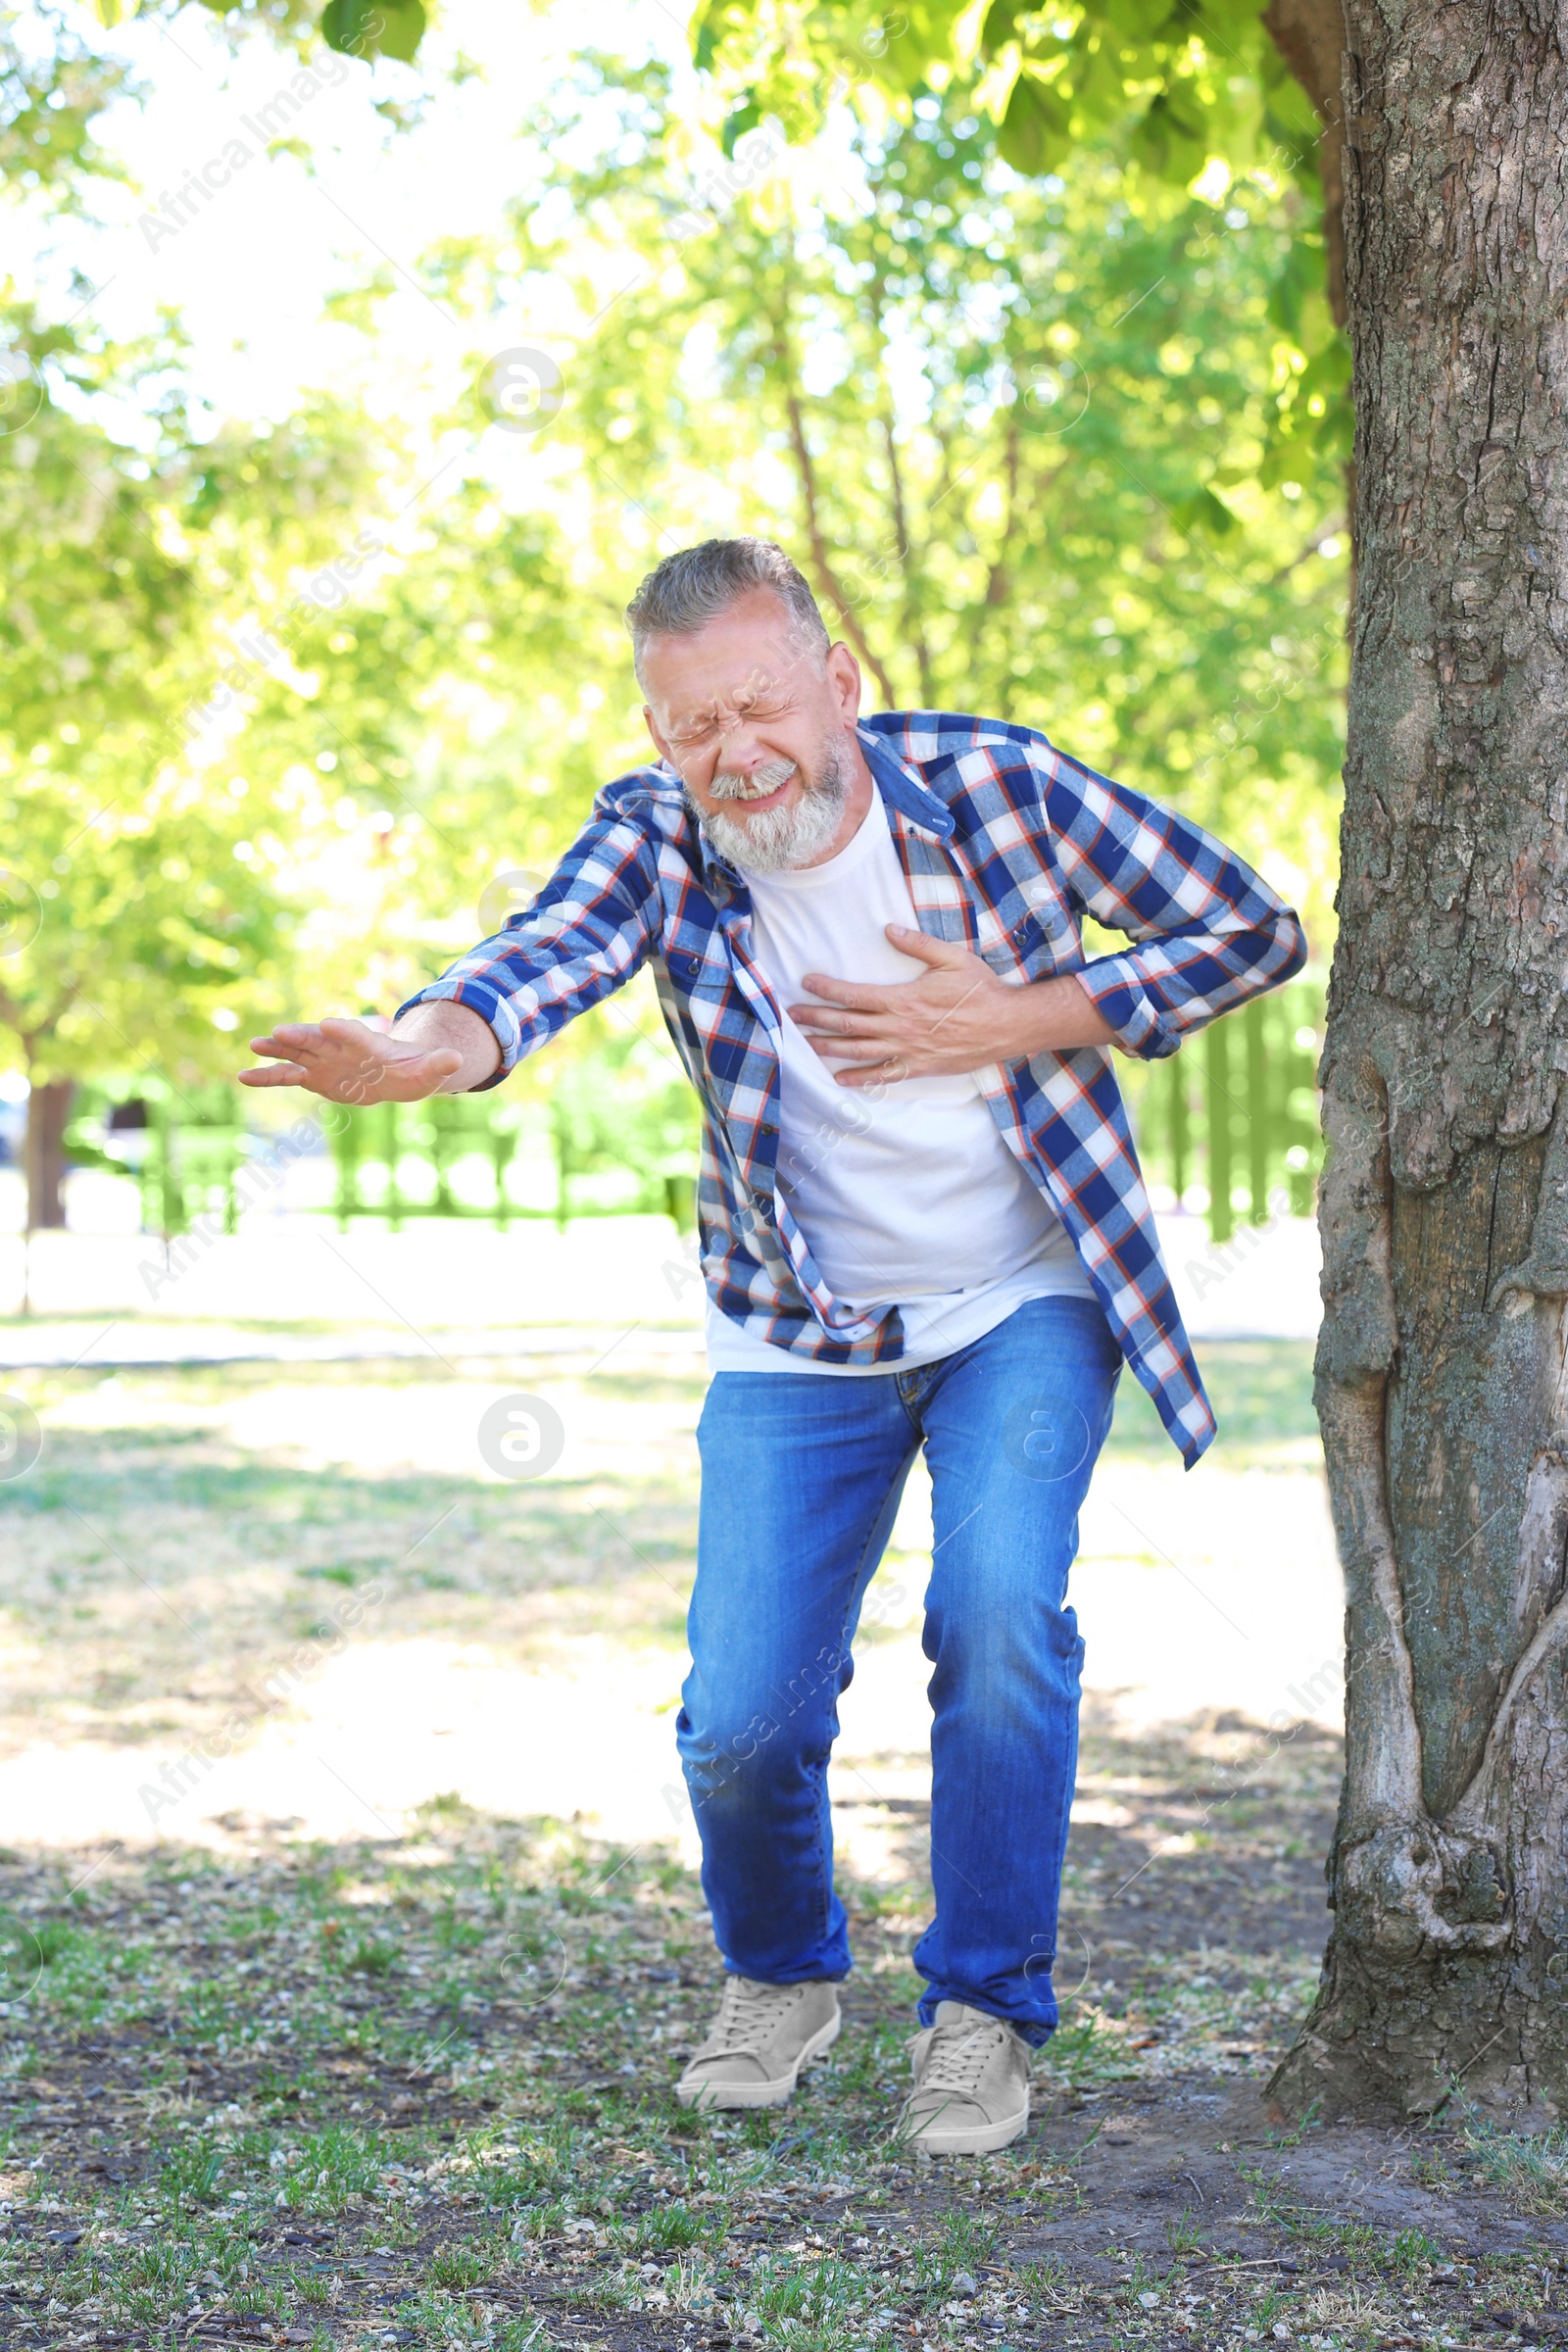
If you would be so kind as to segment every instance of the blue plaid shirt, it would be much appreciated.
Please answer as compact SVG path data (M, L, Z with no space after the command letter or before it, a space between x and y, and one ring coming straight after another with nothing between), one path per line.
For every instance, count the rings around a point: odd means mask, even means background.
M900 712L862 720L858 738L884 804L922 930L967 947L1009 983L1075 973L1129 1054L1164 1057L1206 1022L1300 970L1306 948L1298 918L1238 857L1183 815L1084 766L1028 727L947 713ZM535 902L410 1001L456 1000L484 1016L501 1044L502 1076L652 959L663 1017L706 1112L698 1198L705 1279L720 1311L769 1344L823 1364L897 1367L906 1345L899 1309L866 1315L828 1291L805 1235L774 1186L780 1127L779 1009L749 953L750 896L742 876L704 842L673 770L661 761L612 782L599 794L589 822ZM1083 1047L975 1072L1004 1142L1064 1221L1121 1348L1190 1467L1216 1430L1169 1282L1108 1049ZM1127 952L1086 959L1079 923L1084 913L1129 937Z

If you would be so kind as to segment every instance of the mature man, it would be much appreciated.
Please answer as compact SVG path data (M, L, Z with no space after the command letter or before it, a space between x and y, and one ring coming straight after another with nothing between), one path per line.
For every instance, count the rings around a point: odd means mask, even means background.
M837 1987L852 1962L833 1879L826 1773L858 1615L917 1449L934 1484L933 1560L923 1632L931 1678L935 1918L913 1957L925 1981L904 2131L934 2153L997 2149L1027 2128L1030 2054L1057 2022L1050 1976L1075 1761L1082 1643L1065 1593L1081 1507L1126 1357L1190 1465L1215 1429L1162 1264L1108 1050L1159 1058L1204 1022L1298 970L1305 949L1298 919L1241 860L1184 817L1085 768L1028 727L923 711L860 717L858 665L828 634L804 577L772 542L737 537L673 554L645 580L627 613L657 761L612 784L538 900L407 1004L385 1037L348 1020L283 1027L254 1045L273 1064L245 1076L356 1102L486 1088L650 960L667 1026L706 1109L699 1202L712 1377L699 1430L704 1488L679 1745L703 1845L703 1880L727 1976L715 2022L676 2085L682 2103L732 2107L779 2104L840 2029ZM1128 934L1127 952L1085 960L1081 916Z

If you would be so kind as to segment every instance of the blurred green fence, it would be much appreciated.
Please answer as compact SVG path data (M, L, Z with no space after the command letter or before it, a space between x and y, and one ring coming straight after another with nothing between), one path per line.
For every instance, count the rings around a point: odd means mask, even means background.
M492 1096L444 1097L414 1104L385 1103L345 1114L330 1137L337 1177L335 1208L340 1227L356 1216L382 1216L392 1230L419 1215L487 1217L503 1230L515 1218L550 1217L560 1226L581 1216L663 1212L687 1228L695 1217L695 1121L684 1109L596 1098L592 1080L584 1087L573 1070L540 1110L498 1104ZM554 1197L549 1203L532 1200L510 1178L529 1141L547 1140Z
M235 1178L260 1142L246 1136L246 1102L240 1088L220 1083L172 1089L163 1080L143 1081L133 1097L99 1087L81 1087L75 1098L64 1140L69 1163L129 1178L140 1184L143 1230L172 1236L185 1232L197 1215L220 1216L224 1232L236 1232L240 1204Z
M563 1072L547 1099L522 1102L490 1093L365 1107L311 1105L320 1118L332 1167L329 1205L341 1228L361 1217L382 1218L393 1231L420 1216L483 1218L503 1229L519 1218L553 1220L633 1213L666 1213L684 1230L695 1224L696 1112L684 1085L628 1093L596 1054ZM117 1101L110 1090L83 1088L66 1136L70 1162L133 1179L140 1187L143 1230L175 1237L203 1216L232 1234L255 1188L244 1182L246 1162L266 1158L269 1139L246 1127L255 1101L226 1083L175 1089L145 1081L135 1097Z
M1279 1208L1300 1217L1312 1214L1323 1151L1315 1078L1325 1003L1320 985L1302 980L1250 1003L1238 1013L1212 1023L1181 1053L1157 1062L1119 1066L1148 1183L1207 1215L1212 1240L1228 1241L1238 1221L1261 1225Z
M392 1230L422 1216L485 1218L502 1230L515 1220L663 1212L685 1230L694 1223L697 1118L694 1099L683 1083L640 1085L618 1045L561 1068L548 1094L520 1102L502 1091L354 1110L320 1106L332 1161L330 1208L341 1227L361 1217L383 1219ZM1322 1155L1314 1079L1324 1006L1318 986L1300 981L1213 1024L1178 1055L1153 1063L1118 1062L1147 1178L1156 1198L1206 1214L1213 1240L1228 1241L1239 1221L1260 1224L1276 1213L1311 1214ZM83 1090L66 1141L73 1162L134 1176L141 1186L143 1228L172 1237L207 1215L234 1233L249 1188L239 1181L247 1160L267 1152L266 1138L246 1130L252 1100L229 1084L173 1090L160 1083L118 1104L102 1090Z

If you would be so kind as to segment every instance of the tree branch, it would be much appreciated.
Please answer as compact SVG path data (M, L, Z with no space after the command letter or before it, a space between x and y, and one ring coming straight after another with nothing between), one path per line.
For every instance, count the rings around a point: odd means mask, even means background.
M1388 1097L1378 1073L1348 1037L1325 1072L1324 1120L1330 1154L1320 1200L1324 1315L1317 1355L1315 1393L1329 1470L1338 1544L1347 1581L1348 1638L1346 1833L1363 1836L1390 1821L1413 1821L1423 1816L1421 1741L1388 1488L1385 1419L1388 1374L1396 1356L1398 1332L1391 1265L1392 1186L1388 1143Z
M821 523L815 468L808 449L803 411L783 331L779 332L774 351L780 367L791 443L800 474L805 519L812 567L819 586L832 601L847 639L877 682L886 709L896 709L900 701L885 667L872 649L851 600L831 561Z
M1547 1660L1568 1642L1568 1595L1566 1592L1545 1614L1512 1668L1493 1715L1480 1764L1443 1826L1473 1836L1483 1835L1492 1824L1493 1801L1513 1718L1529 1687ZM1565 1528L1568 1524L1568 1455L1561 1449L1565 1433L1559 1429L1556 1442L1537 1456L1529 1479L1521 1526L1517 1606L1528 1607L1530 1596L1554 1581L1562 1559Z
M1352 1388L1319 1379L1317 1399L1326 1454L1338 1472L1335 1516L1346 1580L1350 1638L1348 1672L1361 1687L1348 1697L1347 1831L1422 1819L1421 1747L1411 1656L1404 1630L1394 1529L1388 1503L1383 1437L1387 1379L1379 1375Z
M1511 1720L1525 1690L1546 1660L1568 1641L1568 1594L1553 1606L1515 1664L1494 1713L1481 1764L1443 1827L1479 1834L1489 1815L1494 1788Z
M1347 38L1341 0L1271 0L1260 19L1290 72L1305 91L1323 126L1317 148L1323 196L1328 298L1337 326L1347 324L1346 257L1343 206L1344 106L1342 92L1342 68Z
M1020 437L1015 408L1010 413L1004 457L1004 492L1005 499L1004 515L995 556L989 567L984 602L988 610L1004 604L1010 595L1011 585L1005 560L1011 540L1015 513L1020 458Z
M934 709L930 650L919 609L901 466L898 455L893 416L885 409L881 420L887 456L895 531L901 564L904 571L906 624L916 658L922 708Z
M1324 541L1347 531L1348 525L1342 517L1320 526L1295 556L1263 583L1262 594L1282 584L1304 561L1319 551Z

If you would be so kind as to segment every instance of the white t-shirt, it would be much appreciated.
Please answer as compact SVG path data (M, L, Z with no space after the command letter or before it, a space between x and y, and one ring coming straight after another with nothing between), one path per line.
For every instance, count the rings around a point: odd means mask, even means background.
M807 971L882 986L915 980L928 967L891 946L884 925L916 926L915 911L880 793L873 788L871 807L852 841L824 864L747 879L754 904L751 951L784 1016L780 1039L781 1115L776 1181L833 1295L861 1311L901 1306L907 1348L898 1368L931 1361L971 1344L1033 1297L1094 1294L1072 1242L1049 1200L1008 1150L973 1074L931 1075L886 1084L879 1093L841 1087L787 1009L808 1001ZM861 1373L881 1368L823 1365L773 1347L731 1322L709 1299L708 1348L710 1369Z

